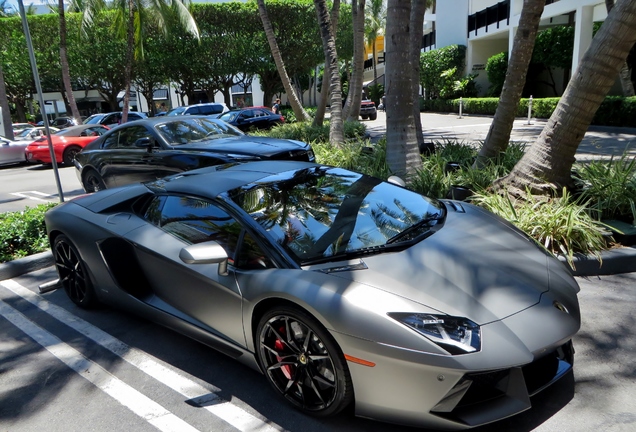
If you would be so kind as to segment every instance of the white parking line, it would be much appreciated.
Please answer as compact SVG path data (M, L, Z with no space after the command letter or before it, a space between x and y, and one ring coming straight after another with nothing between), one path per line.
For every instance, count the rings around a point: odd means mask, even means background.
M189 399L204 398L208 401L203 408L226 422L241 431L272 432L282 430L271 423L267 423L256 417L239 407L223 400L206 388L184 376L185 372L179 373L162 365L152 356L140 350L129 346L107 333L56 305L45 300L39 295L24 287L13 280L0 281L0 285L26 300L43 311L97 343L145 373ZM213 392L219 391L219 388L212 388Z
M190 431L194 432L199 431L152 400L123 382L95 363L85 357L79 352L56 337L31 321L27 317L4 302L0 299L0 314L56 357L77 373L137 415L147 421L161 431L171 432Z
M57 199L57 195L53 195L44 193L37 191L22 191L24 192L19 192L9 193L12 195L41 202L50 202ZM32 196L29 194L37 195L49 198L50 199L44 199Z

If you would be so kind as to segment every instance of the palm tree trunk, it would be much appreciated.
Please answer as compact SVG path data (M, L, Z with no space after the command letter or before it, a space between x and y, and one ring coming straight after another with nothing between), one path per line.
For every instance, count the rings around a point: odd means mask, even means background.
M72 115L79 123L81 119L74 96L70 78L70 74L67 53L67 29L65 15L64 4L63 0L58 0L59 15L60 37L60 59L62 74L62 78L69 106L70 106Z
M349 120L354 121L358 120L362 96L363 85L364 63L363 53L364 51L364 13L366 0L352 0L352 12L354 39L353 60L353 70L349 88L348 96L343 111L343 117Z
M314 126L322 126L326 110L327 103L330 93L330 73L327 67L329 61L326 54L325 56L325 67L323 73L323 78L320 96L320 99L317 104L317 108L313 123ZM335 37L339 18L340 0L334 0L330 16L331 20L332 31Z
M295 91L294 90L284 64L276 39L273 28L266 9L264 0L257 0L260 18L261 18L272 55L290 104L298 121L309 121L310 117L302 106ZM271 101L264 101L267 104Z
M330 142L335 145L339 146L344 144L344 127L342 113L342 95L336 47L331 24L327 7L325 0L314 0L317 14L323 47L327 61L326 67L328 67L330 78L331 108L330 125Z
M619 78L624 96L627 97L636 96L634 85L631 79L631 71L626 61L622 66L619 74ZM614 6L614 0L605 0L606 8L608 15Z
M527 188L532 194L548 194L571 184L571 169L575 159L575 153L600 104L615 81L616 76L636 40L636 34L633 30L636 25L636 1L621 1L616 4L595 36L567 87L556 108L538 139L517 164L509 175L495 182L495 189L505 189L518 196L522 196Z
M496 157L507 148L517 109L526 79L528 68L532 55L540 21L545 5L545 0L525 0L519 22L519 26L514 37L513 46L501 94L494 118L484 143L474 164L475 167L483 166L487 160Z
M412 81L412 74L403 72L412 70L410 47L410 16L411 4L410 0L388 0L387 8L386 41L386 97L387 113L386 117L387 131L387 163L392 172L409 180L421 166L421 160L415 134L415 126L413 116Z
M135 44L134 43L134 34L135 28L134 21L135 19L134 0L128 0L128 18L127 37L126 60L126 64L124 72L125 88L125 92L123 102L121 123L126 123L128 115L130 99L130 93L132 77L132 68L134 57Z
M410 17L410 25L412 30L410 38L410 45L412 73L412 89L413 111L416 138L418 145L418 149L422 148L424 143L419 103L420 66L420 59L423 31L424 16L427 5L427 0L413 0L412 3Z
M4 131L0 131L6 138L12 139L14 138L13 131L12 122L10 114L10 110L8 102L6 87L2 65L2 61L0 61L0 107L2 114L2 122L4 126Z

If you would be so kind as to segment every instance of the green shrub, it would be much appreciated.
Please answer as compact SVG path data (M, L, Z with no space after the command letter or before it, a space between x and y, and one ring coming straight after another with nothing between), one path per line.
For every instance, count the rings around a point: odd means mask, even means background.
M44 213L50 208L55 206L55 204L43 204L33 208L29 208L20 212L9 212L0 214L0 262L4 262L47 250L49 247L44 220Z
M576 184L577 188L580 193L580 199L585 202L592 211L592 215L599 219L617 219L632 223L636 218L634 210L636 203L636 157L629 158L625 153L621 158L617 159L612 158L608 161L600 160L595 160L585 164L578 164L574 167Z
M462 45L452 45L426 52L420 54L420 82L422 87L426 89L427 98L432 99L439 97L442 90L451 86L457 78L456 72L464 70L466 47ZM455 74L443 76L445 72L454 68L456 70Z
M509 195L487 194L479 194L471 197L471 201L502 217L515 225L555 255L563 255L571 267L575 269L573 259L575 253L582 253L592 255L601 261L600 251L609 248L605 235L606 231L604 226L591 218L585 205L575 199L564 188L562 197L556 198L535 197L528 193L524 200L514 200Z
M250 134L264 136L282 139L291 139L306 142L312 144L316 142L329 142L329 122L325 121L322 126L314 126L309 122L301 122L285 123L266 131L256 131ZM366 126L360 122L355 121L351 122L348 121L344 123L345 140L358 140L363 138L366 134Z
M493 97L498 97L501 93L505 79L508 65L508 52L502 52L488 58L485 68L490 84L487 94Z

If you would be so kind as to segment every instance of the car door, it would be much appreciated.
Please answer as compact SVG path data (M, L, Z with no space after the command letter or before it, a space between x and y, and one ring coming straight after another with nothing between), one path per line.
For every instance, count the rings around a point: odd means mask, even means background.
M26 162L25 151L26 146L28 143L28 141L12 141L0 139L0 164L14 163L19 162Z
M168 173L163 167L162 161L163 157L160 151L160 145L155 134L149 126L133 124L129 125L122 125L113 131L117 136L117 140L107 149L109 162L108 176L114 180L115 185L120 186L132 183L150 181L163 177Z
M187 264L179 258L180 251L187 246L213 240L219 243L226 251L232 263L241 229L240 223L212 201L187 196L167 195L155 197L143 215L149 224L126 235L128 239L135 244L140 266L156 297L151 305L197 325L209 327L220 337L245 346L242 317L242 298L231 264L227 273L219 273L219 264Z

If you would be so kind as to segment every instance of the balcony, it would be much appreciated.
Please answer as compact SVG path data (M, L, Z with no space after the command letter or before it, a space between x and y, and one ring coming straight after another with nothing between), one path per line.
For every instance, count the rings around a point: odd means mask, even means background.
M501 21L506 20L506 24L509 25L510 13L510 0L505 0L497 4L477 12L468 17L468 36L470 36L472 31L476 37L478 34L478 30L484 29L487 34L489 25L496 24L498 29Z

